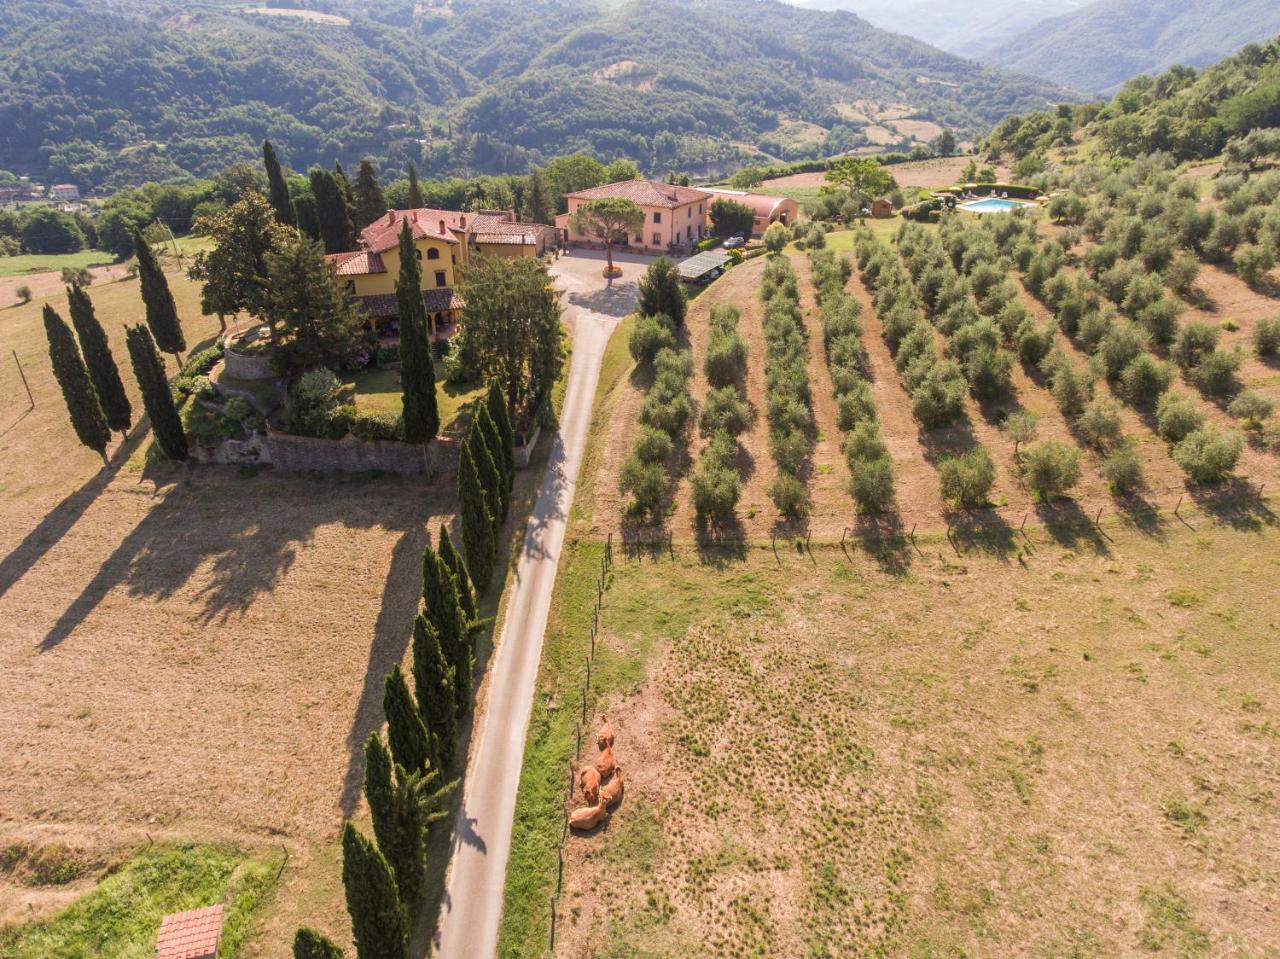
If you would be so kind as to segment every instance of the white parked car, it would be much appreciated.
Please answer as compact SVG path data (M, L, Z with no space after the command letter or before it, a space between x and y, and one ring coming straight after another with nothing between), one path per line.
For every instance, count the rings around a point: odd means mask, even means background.
M724 242L723 247L728 249L745 246L746 244L745 238L739 235L731 237Z

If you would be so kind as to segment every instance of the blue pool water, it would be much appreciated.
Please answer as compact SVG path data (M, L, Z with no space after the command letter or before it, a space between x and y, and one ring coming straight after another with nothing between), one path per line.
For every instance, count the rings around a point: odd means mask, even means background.
M976 213L1005 213L1025 205L1017 201L1001 198L991 197L960 204L958 208L965 211Z

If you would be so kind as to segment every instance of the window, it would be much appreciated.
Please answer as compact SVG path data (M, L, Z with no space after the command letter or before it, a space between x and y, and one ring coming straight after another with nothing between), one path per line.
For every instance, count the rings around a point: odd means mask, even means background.
M427 252L427 260L438 260L440 257L440 252L438 248L430 248Z
M653 214L653 223L657 224L662 222L662 213L656 210Z
M686 233L687 239L693 239L693 230L692 226L686 227Z
M688 218L691 219L693 214L692 207L691 205L687 210Z
M356 292L355 284L354 280L347 280L345 284L345 289L346 293L353 296Z
M652 245L657 246L661 246L661 234L655 232L652 235Z
M422 261L422 253L420 249L415 248L415 257L418 261Z
M438 287L442 287L446 286L446 275L445 271L435 271L435 285Z
M635 238L635 245L639 246L643 245L643 241L642 236L638 235Z

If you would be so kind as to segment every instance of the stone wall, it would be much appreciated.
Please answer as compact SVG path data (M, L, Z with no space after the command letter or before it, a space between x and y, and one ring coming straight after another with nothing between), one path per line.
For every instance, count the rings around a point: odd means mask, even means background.
M276 375L270 355L245 354L237 352L228 345L224 350L224 359L226 371L230 376L245 380L262 380L275 379Z
M391 441L359 439L350 434L340 440L319 439L283 433L269 428L264 442L270 460L275 468L290 472L366 472L377 471L411 475L427 473L427 463L420 445ZM457 472L459 452L456 441L439 438L427 448L432 476Z

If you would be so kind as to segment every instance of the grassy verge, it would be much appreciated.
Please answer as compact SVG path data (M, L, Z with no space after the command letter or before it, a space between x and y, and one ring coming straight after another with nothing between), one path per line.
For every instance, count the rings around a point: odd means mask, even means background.
M96 249L67 254L25 254L16 256L0 257L0 277L6 277L60 270L65 267L82 268L111 264L116 260L112 254Z
M271 859L252 859L236 849L216 846L155 847L140 854L53 918L0 932L0 955L7 959L78 959L89 956L105 959L127 959L152 955L160 922L165 914L222 903L226 905L219 959L236 959L252 933L257 919L273 892L277 863Z

